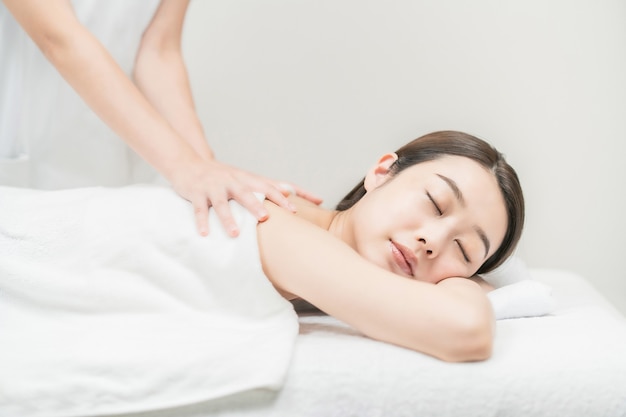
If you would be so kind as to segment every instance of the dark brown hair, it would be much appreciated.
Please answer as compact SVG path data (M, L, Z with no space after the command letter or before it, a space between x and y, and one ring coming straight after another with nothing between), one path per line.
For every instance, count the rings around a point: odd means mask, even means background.
M406 144L396 151L398 159L391 167L391 175L395 175L408 167L424 162L434 160L447 155L466 157L475 161L494 174L505 202L508 221L506 234L499 248L483 264L476 273L485 273L491 271L503 263L513 252L521 236L524 222L525 213L523 192L516 172L506 161L503 155L487 142L466 133L455 131L439 131L422 136ZM364 179L350 191L337 206L336 209L342 211L351 207L365 195Z

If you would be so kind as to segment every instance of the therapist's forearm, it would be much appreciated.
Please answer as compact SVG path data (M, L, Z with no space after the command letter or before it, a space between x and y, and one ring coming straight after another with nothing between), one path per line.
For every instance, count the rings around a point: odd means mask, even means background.
M188 143L180 138L178 134L145 97L94 36L77 22L44 40L44 44L39 46L59 72L101 119L139 154L167 178L171 180L179 167L199 162L200 157Z
M198 156L189 144L181 139L175 130L163 118L158 110L149 102L115 62L105 48L85 29L83 35L68 41L69 45L55 47L49 58L58 70L97 114L106 123L138 153L166 177L171 177L176 169L184 163L193 161ZM83 71L74 71L79 67Z
M136 83L145 96L179 134L183 138L188 141L200 156L206 160L213 159L213 153L206 140L202 126L196 113L186 68L183 59L181 46L184 22L190 0L162 0L152 20L144 32L136 57L133 75Z
M196 113L186 69L179 48L158 48L142 47L137 57L134 72L134 78L137 85L144 95L177 132L182 137L188 142L203 159L213 159L214 155L205 137L202 125Z

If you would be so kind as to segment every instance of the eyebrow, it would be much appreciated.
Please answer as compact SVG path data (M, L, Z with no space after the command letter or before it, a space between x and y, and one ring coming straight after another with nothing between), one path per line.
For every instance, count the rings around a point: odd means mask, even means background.
M449 186L458 201L464 208L466 204L463 194L457 184L454 180L450 178L440 174L435 174ZM490 248L490 242L485 233L483 229L478 226L477 225L474 229L477 233L485 248L485 253L484 257L486 258Z

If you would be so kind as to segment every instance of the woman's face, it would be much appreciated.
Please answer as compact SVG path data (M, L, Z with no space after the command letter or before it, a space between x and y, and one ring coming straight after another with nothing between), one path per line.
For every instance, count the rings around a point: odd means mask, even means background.
M393 177L389 173L389 168L396 158L396 154L388 154L367 174L365 182L367 193L350 211L351 237L349 242L362 256L380 266L395 273L422 281L434 283L450 277L471 277L499 247L505 235L507 224L507 216L504 201L494 175L476 162L468 158L456 156L448 156L415 165L404 170Z

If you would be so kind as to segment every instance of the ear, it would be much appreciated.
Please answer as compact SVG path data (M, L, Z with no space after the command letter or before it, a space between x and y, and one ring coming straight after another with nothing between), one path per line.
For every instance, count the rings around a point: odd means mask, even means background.
M398 160L398 155L395 153L386 153L378 161L368 172L365 177L364 184L366 191L370 191L385 183L390 177L389 175L391 166Z

